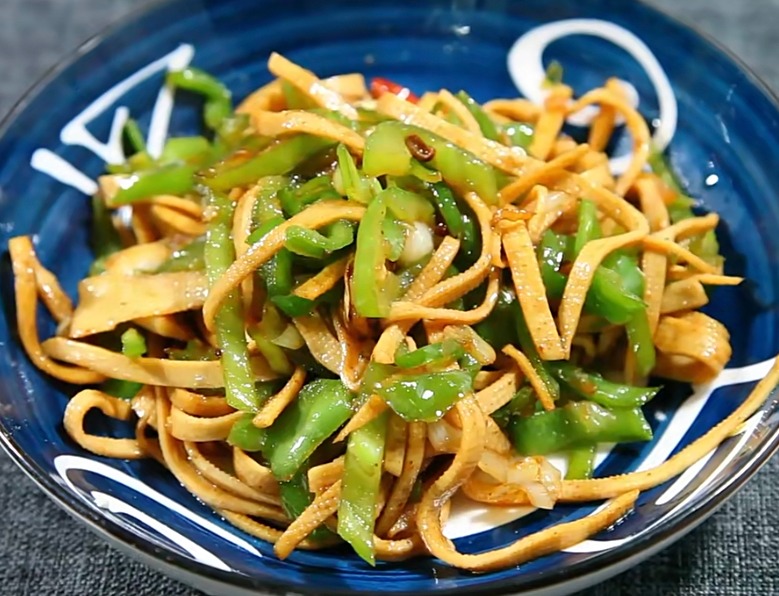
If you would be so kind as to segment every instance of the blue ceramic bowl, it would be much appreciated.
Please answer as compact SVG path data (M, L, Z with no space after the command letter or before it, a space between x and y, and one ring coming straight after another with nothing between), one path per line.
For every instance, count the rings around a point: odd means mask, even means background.
M88 265L89 194L111 151L110 134L115 115L126 107L142 126L164 129L165 97L159 98L164 68L189 61L223 78L239 99L270 78L264 64L273 49L324 75L353 71L396 79L416 89L466 88L479 100L517 95L507 64L508 51L521 35L543 24L564 18L603 19L640 35L667 74L679 105L680 121L669 152L690 194L723 216L720 235L729 273L747 277L742 287L719 289L707 309L731 329L734 355L726 373L713 385L694 389L670 385L647 409L656 437L651 444L614 450L598 468L599 476L621 472L663 461L729 414L764 373L779 348L776 305L779 294L779 187L774 158L779 141L779 111L769 92L744 67L687 28L641 4L616 0L435 1L343 0L290 2L273 0L173 0L155 6L85 46L75 58L44 80L13 113L0 134L0 247L13 235L35 233L40 256L72 293ZM6 257L0 270L3 309L0 321L0 442L13 458L55 501L115 544L144 561L211 593L353 593L396 592L562 594L588 586L638 562L690 530L740 487L778 447L779 416L772 401L735 435L683 476L642 494L635 509L621 524L572 549L496 573L480 575L455 570L431 558L368 567L346 549L298 553L280 562L267 544L240 533L192 497L155 463L107 460L82 451L66 437L60 421L70 388L51 381L29 364L15 330L11 271ZM629 54L604 40L575 34L550 44L544 59L562 62L566 79L580 93L614 75L633 83L641 99L640 109L650 121L658 116L657 99L644 69ZM563 506L491 529L466 524L456 546L469 553L500 547L532 531L589 513L595 506ZM197 106L181 98L171 113L169 130L177 135L197 130ZM43 334L52 332L52 323L43 315L39 321ZM100 430L121 435L127 429L104 425Z

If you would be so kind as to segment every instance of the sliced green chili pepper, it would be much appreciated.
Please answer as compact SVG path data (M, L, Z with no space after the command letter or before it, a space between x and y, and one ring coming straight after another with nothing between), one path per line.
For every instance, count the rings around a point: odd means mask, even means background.
M600 316L614 324L623 325L629 321L635 314L645 310L646 306L642 299L624 289L622 279L617 272L602 266L595 271L585 304L586 311Z
M334 179L339 179L344 195L350 200L366 204L381 190L381 186L375 178L365 178L361 173L357 167L352 156L346 146L340 143L337 149L338 169L334 175Z
M594 470L594 466L596 449L594 445L584 446L573 449L569 452L568 467L565 477L566 480L587 479L592 477Z
M96 259L90 269L90 274L95 275L103 272L105 268L104 263L105 259L110 255L122 249L123 247L120 237L112 222L110 210L106 206L102 198L98 195L92 196L92 223L91 246Z
M501 130L508 144L514 146L521 147L527 151L532 143L534 132L533 126L527 123L517 122L512 122L512 123L504 125Z
M462 238L464 231L464 219L456 200L450 189L444 184L439 183L432 185L432 196L434 200L439 214L447 228L449 234L458 239Z
M435 216L435 209L432 203L420 194L394 186L386 188L387 205L389 209L398 220L408 223L418 222L422 222L433 225Z
M574 250L577 256L585 246L594 240L599 239L602 235L598 215L596 203L588 200L581 200L579 208L577 231L575 237Z
M265 337L258 328L250 325L249 334L256 344L257 348L267 361L271 369L278 374L288 376L293 372L293 368L283 349Z
M471 380L471 385L475 380L476 376L483 366L472 354L466 351L462 357L457 361L461 371L467 373Z
M267 439L266 429L260 429L253 424L254 414L250 413L246 413L237 420L233 425L226 441L231 445L248 452L258 452L263 450Z
M481 252L481 235L475 217L467 205L460 205L449 188L444 184L439 183L431 185L432 196L440 215L450 234L461 241L457 264L466 268L476 261Z
M396 262L402 254L405 246L408 230L408 228L389 213L386 214L382 227L382 233L384 238L385 256L389 261Z
M512 308L520 349L526 356L533 366L554 401L558 401L560 394L560 389L559 385L550 372L549 367L550 363L542 359L537 350L534 342L527 326L523 312L515 295Z
M430 255L426 255L422 259L407 267L400 269L397 275L397 279L399 287L399 295L404 295L410 286L429 261Z
M644 292L645 282L644 275L640 268L637 255L628 253L624 251L617 251L608 255L603 262L603 266L613 270L617 273L622 281L622 286L625 291L637 296L642 296Z
M582 401L567 404L554 410L539 412L528 417L514 418L508 428L513 443L519 453L527 455L546 455L550 453L563 451L570 448L605 442L618 442L646 441L652 439L652 431L640 408L620 408L610 409L592 402Z
M398 415L409 421L424 421L431 422L439 419L461 398L472 390L473 376L469 370L455 370L410 374L402 367L372 362L364 375L360 390L361 399L365 399L370 395L376 394L383 398ZM406 364L418 361L431 360L431 353L416 351L396 357ZM462 359L468 355L463 353Z
M229 444L248 452L257 452L264 451L269 443L269 429L256 427L253 423L254 413L246 413L233 424L227 439ZM266 399L275 393L280 389L280 384L276 382L267 382L256 385L258 392L262 399Z
M374 392L385 400L395 412L405 420L433 422L439 419L460 399L472 390L472 376L464 369L409 375L402 375L395 380L383 382L374 388Z
M250 119L248 114L241 113L241 114L232 113L221 121L216 132L216 137L214 141L215 154L225 155L231 150L233 150L240 145L246 149L259 150L267 146L272 142L271 138L254 135L247 135L247 131L250 126Z
M696 216L692 209L696 201L686 195L678 179L663 154L658 151L651 151L648 161L651 170L672 190L676 193L676 198L668 207L669 216L672 223ZM690 251L712 264L721 266L723 260L719 250L719 246L714 229L690 240Z
M341 195L333 188L331 177L327 175L321 175L309 180L297 188L290 186L285 187L278 192L278 197L284 212L289 217L295 215L303 210L306 206L319 200L332 199L340 199Z
M293 263L293 255L288 249L282 248L268 261L260 267L260 275L266 286L268 293L271 297L288 295L294 287L294 281L292 269ZM259 241L272 230L285 221L282 216L275 216L264 221L247 239L247 243L253 244Z
M498 296L498 301L490 314L484 319L473 326L478 335L490 344L494 349L499 350L509 344L516 344L518 340L515 326L506 322L513 320L517 300L514 291L506 285L502 284Z
M455 361L463 355L464 351L461 345L456 341L449 339L439 343L430 344L407 353L396 355L395 364L401 368L414 368L426 366L445 366ZM407 345L403 342L402 346Z
M170 164L154 170L143 171L132 175L128 180L128 184L120 189L111 201L113 205L121 205L128 204L162 194L169 194L179 196L189 193L193 190L194 182L194 175L197 170L197 166L177 164Z
M635 357L636 371L640 376L647 376L652 370L656 363L656 351L646 309L636 313L625 325L629 344L629 348Z
M100 386L100 390L112 396L122 399L133 399L143 387L143 383L110 378L103 382ZM134 328L130 327L120 337L122 348L122 354L130 358L137 358L143 356L147 350L144 336Z
M219 164L204 174L203 182L216 191L228 191L233 188L251 184L266 176L287 174L303 162L325 148L335 144L330 140L306 135L295 135L277 142L252 157L245 157L243 152Z
M169 359L187 361L208 361L217 360L218 356L215 348L199 340L189 340L184 348L167 348L165 351Z
M421 163L413 159L410 166L409 174L421 181L431 183L438 183L443 179L442 175L439 171L427 168Z
M386 218L387 208L384 191L374 198L367 208L358 229L352 281L352 293L353 303L358 314L365 317L381 318L387 316L396 289L393 276L385 269L385 243L386 239L384 223Z
M138 358L144 355L147 350L145 338L138 330L133 327L131 327L121 335L122 353L129 358Z
M293 266L293 256L291 252L284 247L275 254L269 261L262 266L260 270L262 279L265 283L269 295L273 298L288 295L294 287L294 279L292 270Z
M385 413L350 434L345 459L341 498L338 511L338 534L349 543L360 557L371 565L375 565L374 530L376 508L378 500L382 470L387 427L388 413Z
M553 60L548 66L546 70L544 84L548 86L556 85L562 83L563 79L563 68L560 62Z
M624 324L631 320L636 314L645 311L645 305L640 296L643 290L636 287L636 282L643 284L642 274L636 265L629 264L626 255L613 254L608 257L602 265L596 269L586 300L585 307L588 312L601 316L613 324ZM601 230L597 215L597 206L593 201L582 200L579 207L578 227L574 242L574 255L578 255L587 244L601 237ZM637 294L630 290L638 290Z
M554 299L558 299L562 297L567 281L567 277L559 271L564 259L565 249L565 238L548 229L542 237L538 247L538 255L540 266L541 275L549 298Z
M285 247L292 253L312 258L323 259L328 255L349 245L354 241L354 226L348 221L338 221L323 228L322 232L300 226L292 226L287 229L285 237Z
M227 403L236 409L254 411L260 406L260 398L255 387L254 377L250 366L248 349L245 334L242 299L238 293L233 292L225 300L215 319L217 341L222 354L221 359L224 377ZM234 245L231 238L232 218L235 204L226 196L203 189L208 207L214 211L214 216L208 225L204 254L204 258L209 285L213 285L231 265L235 257Z
M537 398L534 391L531 386L527 385L518 390L511 400L492 414L492 418L501 428L505 429L509 424L513 417L523 414L535 402Z
M465 106L477 122L484 137L491 140L500 142L500 138L495 124L483 109L481 105L470 97L466 92L462 90L456 94L457 99Z
M283 212L278 194L280 190L288 186L289 182L289 178L282 176L268 176L258 181L259 188L257 192L253 215L256 222L261 224L270 219L278 217L283 217Z
M599 373L587 372L569 362L558 361L547 364L556 377L579 396L603 406L613 408L628 408L641 406L649 402L658 392L660 388L646 387L639 387L616 383L604 379Z
M474 191L483 199L492 205L497 199L497 177L493 168L457 146L423 129L398 122L386 122L378 125L368 137L363 159L363 170L368 176L377 177L383 175L403 176L411 173L412 155L405 143L408 137L417 137L434 152L427 165L439 171L447 183L460 192Z
M161 164L179 163L184 162L188 163L201 164L210 158L213 152L213 148L208 140L201 136L194 136L192 137L176 137L168 139L166 142L159 160Z
M652 151L649 156L648 161L650 167L653 173L657 175L663 182L668 187L677 195L675 200L669 207L669 214L673 223L675 222L695 216L691 208L696 202L684 192L678 179L663 154L658 151Z
M282 508L290 520L294 520L298 518L313 501L313 496L309 489L307 474L307 467L303 466L290 480L279 483L279 488ZM306 537L310 540L317 541L325 539L333 535L325 526L319 526Z
M143 383L110 378L103 382L99 387L100 391L117 398L130 400L130 399L134 398L143 387Z
M287 109L301 109L306 110L315 107L315 105L311 99L287 81L282 79L281 82L281 87Z
M635 357L636 370L640 376L647 376L655 366L656 356L652 333L650 329L646 307L634 312L625 323L628 340L629 348ZM609 255L604 261L603 266L611 269L617 273L626 294L637 296L643 296L645 284L644 276L639 266L637 257L622 251L618 251Z
M204 258L205 238L201 237L194 240L190 243L174 251L170 258L159 267L157 273L168 272L195 271L203 270L205 267Z
M304 386L298 396L266 431L267 437L263 450L265 456L275 477L280 480L289 480L304 465L315 449L334 433L353 414L352 405L352 395L339 380L327 379L318 379Z
M207 126L212 129L216 130L222 122L226 118L232 113L232 95L228 88L211 75L199 69L191 67L181 71L169 72L166 78L167 84L203 95L206 99L204 110L204 119Z
M468 205L462 205L461 209L463 226L463 230L460 239L460 249L455 264L463 270L471 266L479 257L482 250L482 240L480 230L474 214Z
M117 164L106 164L105 169L108 174L130 174L153 169L158 165L146 151L142 151L126 157L125 163Z
M407 131L395 125L394 121L380 123L368 137L363 157L363 170L368 176L377 177L382 175L405 176L410 174L411 155L405 143Z
M146 151L146 141L136 120L129 118L125 123L123 130L123 134L129 145L131 154L141 153Z
M316 305L315 301L291 294L271 296L271 302L289 317L296 317L305 316L311 314Z

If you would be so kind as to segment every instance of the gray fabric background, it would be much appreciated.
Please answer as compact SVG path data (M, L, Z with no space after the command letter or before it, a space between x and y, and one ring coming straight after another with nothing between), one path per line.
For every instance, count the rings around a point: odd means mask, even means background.
M0 453L0 593L18 595L80 594L195 595L193 591L119 554L56 507L4 455ZM779 565L775 562L779 541L779 458L774 458L746 487L706 523L668 549L633 570L582 594L589 596L733 595L740 596L779 594ZM26 89L50 67L87 38L143 3L135 0L0 0L0 114L5 114ZM779 21L779 0L654 0L650 2L700 27L736 53L774 88L779 90L779 42L776 32Z

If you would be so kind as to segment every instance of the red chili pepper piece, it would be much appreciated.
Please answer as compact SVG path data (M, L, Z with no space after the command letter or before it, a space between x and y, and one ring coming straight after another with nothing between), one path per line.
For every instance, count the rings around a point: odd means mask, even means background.
M403 99L412 103L418 103L418 97L410 91L410 89L388 79L379 77L376 77L371 80L370 88L371 94L374 98L378 99L383 93L388 92L394 94Z

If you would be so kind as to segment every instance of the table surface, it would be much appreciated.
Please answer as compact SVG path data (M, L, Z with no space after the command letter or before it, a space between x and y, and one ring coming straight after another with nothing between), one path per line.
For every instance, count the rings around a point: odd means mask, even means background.
M5 511L0 529L0 594L131 594L138 596L163 594L192 596L198 593L118 553L50 502L4 454L0 453L0 511ZM628 593L637 596L684 595L695 596L712 594L742 596L779 594L779 566L774 562L779 545L779 509L776 498L779 488L779 457L775 458L712 518L674 545L643 564L603 584L581 593L586 596L610 596ZM0 7L0 71L4 80L0 88L0 114L5 114L32 83L81 42L142 4L137 0L2 0ZM779 21L779 0L650 0L653 4L701 28L737 54L774 88L779 90L779 61L774 59L779 45L774 30Z

